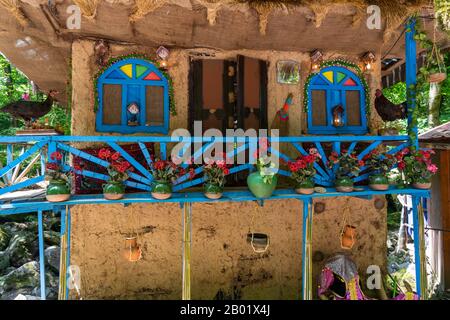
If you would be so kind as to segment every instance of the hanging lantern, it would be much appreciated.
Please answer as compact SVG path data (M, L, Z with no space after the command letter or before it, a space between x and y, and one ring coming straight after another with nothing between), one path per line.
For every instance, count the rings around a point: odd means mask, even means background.
M311 54L310 56L311 60L311 72L315 73L319 71L321 63L322 63L323 59L323 53L319 50L314 50Z
M373 66L375 61L375 55L371 52L366 52L361 59L362 62L364 67L364 71L365 71L369 72L373 70Z
M168 49L162 46L161 46L157 49L156 54L161 61L160 60L160 65L163 69L167 68L168 64L167 61L170 53Z
M343 105L337 105L337 106L333 108L332 112L333 118L333 126L337 127L341 127L344 126L344 116L343 118L344 112L344 108L341 106Z
M125 247L122 252L123 255L125 259L131 262L135 262L140 260L142 256L142 252L140 247L137 243L137 238L138 237L135 236L131 237L127 237L125 240Z

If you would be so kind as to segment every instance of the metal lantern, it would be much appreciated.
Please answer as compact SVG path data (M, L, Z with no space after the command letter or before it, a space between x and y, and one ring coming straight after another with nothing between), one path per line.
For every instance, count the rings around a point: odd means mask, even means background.
M373 69L373 65L375 61L375 55L371 52L366 52L361 59L364 66L364 70L368 72L372 71Z
M343 109L342 105L337 105L337 106L333 108L332 112L333 118L333 126L337 127L341 127L344 126L344 107Z
M314 73L318 72L320 68L320 64L322 63L323 59L323 53L319 50L315 49L317 50L312 51L310 55L311 61L311 71Z

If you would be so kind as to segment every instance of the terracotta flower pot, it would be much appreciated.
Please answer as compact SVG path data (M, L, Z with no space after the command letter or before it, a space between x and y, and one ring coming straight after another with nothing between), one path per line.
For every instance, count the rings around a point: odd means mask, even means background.
M447 77L446 73L434 73L429 75L429 82L432 83L438 83L443 82L446 78Z
M247 184L250 190L255 197L260 198L267 198L271 196L276 187L277 183L277 177L275 174L272 178L272 182L270 184L266 184L263 180L263 178L258 171L250 174L247 178Z
M123 183L119 181L111 181L103 185L103 194L105 199L112 200L117 200L123 198L125 191L125 187Z
M222 198L223 193L223 187L218 186L213 184L205 184L204 187L204 193L206 197L213 200Z
M314 187L315 185L313 180L311 179L307 179L297 185L295 189L296 193L308 195L314 193Z
M349 177L343 177L341 178L337 178L335 182L335 187L338 192L352 192L353 190L353 180Z
M415 188L418 189L430 189L432 184L430 183L432 182L415 182L411 185Z
M67 182L63 180L51 180L48 185L46 191L46 199L50 202L58 202L67 201L70 197L70 188Z
M122 252L124 258L129 261L131 262L135 262L141 259L142 255L142 252L140 247L137 243L137 237L129 237L125 239L126 245L125 243L125 247Z
M389 189L389 181L387 177L381 174L376 174L369 176L369 187L373 190L380 191L384 191Z
M346 225L341 235L341 248L346 249L351 249L354 245L356 241L356 226Z
M172 195L172 190L171 183L166 181L159 180L154 182L151 192L151 194L155 199L162 200L169 199Z

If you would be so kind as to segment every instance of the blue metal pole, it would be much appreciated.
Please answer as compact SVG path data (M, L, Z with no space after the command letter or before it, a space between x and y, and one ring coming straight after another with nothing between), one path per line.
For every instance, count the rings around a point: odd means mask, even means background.
M410 18L406 25L405 43L406 71L407 102L408 122L408 134L409 132L411 146L418 148L418 138L417 119L413 119L413 114L416 107L416 97L415 86L417 82L417 56L416 41L414 40L416 20L415 18Z
M12 144L8 144L7 147L7 165L8 165L13 162L13 146ZM9 182L11 182L12 174L12 173L10 170L7 174L7 178Z
M41 300L46 300L46 293L45 272L45 263L44 250L43 219L42 210L38 210L38 230L39 252L39 262L40 268L39 266L40 278L40 292Z
M416 291L418 295L422 298L421 277L421 266L420 239L419 220L419 216L418 218L419 213L418 209L419 203L419 198L413 195L412 198L413 222L414 246L415 269L416 279Z

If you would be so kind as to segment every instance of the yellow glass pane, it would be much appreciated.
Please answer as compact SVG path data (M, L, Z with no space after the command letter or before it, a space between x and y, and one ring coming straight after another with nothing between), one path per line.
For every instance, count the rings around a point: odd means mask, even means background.
M324 77L332 83L333 83L333 72L331 71L326 71L328 72L324 72L323 75Z
M132 64L128 64L126 65L125 65L121 67L120 66L121 71L122 71L130 78L132 78Z

